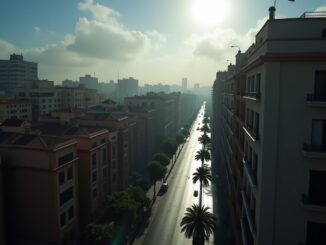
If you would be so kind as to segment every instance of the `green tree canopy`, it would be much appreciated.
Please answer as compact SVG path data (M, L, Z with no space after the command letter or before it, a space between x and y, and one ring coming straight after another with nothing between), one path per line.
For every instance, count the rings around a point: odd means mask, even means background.
M167 166L170 162L170 160L168 156L163 152L158 152L160 153L156 153L154 156L154 160L158 162L164 166Z
M146 195L146 194L143 189L138 186L132 186L128 188L127 191L131 198L138 203L138 208L145 207L143 206L148 207L150 201Z
M210 172L210 171L206 165L204 165L196 169L196 172L193 173L193 179L192 177L193 183L196 183L198 180L200 183L200 192L199 202L200 206L202 202L202 197L203 187L208 187L210 182L212 181L212 176Z
M165 175L167 170L166 167L165 167L158 162L156 161L150 161L147 166L148 172L150 178L153 183L154 189L153 198L155 198L156 194L156 181L160 180L160 179L164 178Z
M111 217L114 221L126 227L130 228L136 219L136 212L139 206L137 202L131 197L127 191L122 191L118 192L113 192L108 198L106 206Z
M131 175L131 185L133 186L137 186L141 187L145 192L148 188L148 184L146 180L137 172L133 172Z
M210 159L210 155L209 151L205 149L200 149L202 150L197 151L195 157L196 160L201 160L202 164L203 167L205 161L209 161Z
M206 240L208 241L210 236L215 230L216 225L214 215L208 211L209 207L200 206L200 205L193 204L192 207L186 209L186 212L180 224L181 228L181 232L184 232L187 238L192 238L194 245L204 245Z
M183 143L184 143L185 140L183 135L181 134L177 134L176 137L176 141L179 145Z
M170 139L172 138L165 140L163 143L163 149L164 153L165 153L170 157L172 157L175 153L177 149L177 143L175 139Z
M200 129L200 131L204 133L205 134L209 133L210 131L210 129L208 125L206 124L204 124Z
M114 229L113 224L90 224L88 225L87 225L85 233L86 233L86 237L87 239L91 244L100 245L110 244L113 237L114 231Z
M202 144L204 149L206 149L206 147L210 142L211 144L211 140L210 137L206 134L201 135L198 139L198 141Z

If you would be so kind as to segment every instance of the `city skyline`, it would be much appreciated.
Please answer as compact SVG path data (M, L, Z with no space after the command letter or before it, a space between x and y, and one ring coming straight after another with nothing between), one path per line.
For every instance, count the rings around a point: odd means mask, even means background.
M223 0L189 1L184 0L174 3L170 1L147 1L149 0L123 2L119 1L65 1L45 2L35 0L27 2L9 1L3 1L3 6L0 17L0 27L3 31L0 36L0 59L8 59L11 53L22 53L26 60L38 62L40 78L60 82L65 79L77 80L79 76L86 74L95 74L101 82L124 77L134 77L140 80L140 84L161 82L169 84L175 83L180 84L182 77L187 77L190 84L198 83L209 86L213 83L216 70L224 70L230 60L234 63L234 56L237 50L230 47L232 45L239 46L244 52L253 41L253 37L266 20L269 6L273 5L273 1L267 1L256 3L237 3ZM312 3L302 2L277 1L276 18L297 17L306 11L325 10L326 4L319 0ZM13 12L17 19L25 21L12 21ZM219 7L220 13L211 10ZM255 15L250 14L255 7Z

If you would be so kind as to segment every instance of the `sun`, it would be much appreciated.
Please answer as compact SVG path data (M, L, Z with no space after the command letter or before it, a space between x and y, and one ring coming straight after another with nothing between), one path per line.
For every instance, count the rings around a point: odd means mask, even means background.
M224 21L227 16L229 12L229 7L228 0L192 0L191 9L191 14L195 21L199 24L205 26L213 26L220 23Z

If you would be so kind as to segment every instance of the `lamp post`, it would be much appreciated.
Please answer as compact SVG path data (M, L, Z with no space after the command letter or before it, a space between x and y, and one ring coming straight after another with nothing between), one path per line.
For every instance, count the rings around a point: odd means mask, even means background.
M238 51L241 52L240 47L235 45L229 46L232 48L238 48Z

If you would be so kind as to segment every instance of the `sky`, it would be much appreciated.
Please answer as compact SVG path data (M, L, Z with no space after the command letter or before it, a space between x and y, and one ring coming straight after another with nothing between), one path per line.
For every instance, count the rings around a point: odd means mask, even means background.
M140 84L152 83L181 84L182 77L187 77L190 87L195 83L211 86L215 78L216 71L225 70L228 63L233 62L238 49L229 47L233 45L241 47L242 52L246 50L254 40L254 36L265 22L268 14L268 8L274 4L274 0L78 0L0 0L0 59L9 59L10 53L22 53L25 60L37 62L38 66L39 78L60 82L66 79L77 80L81 76L88 74L98 77L101 82L127 77L133 77L139 80ZM285 0L276 0L276 18L284 18L299 17L304 11L326 11L326 0L295 0L294 2Z

